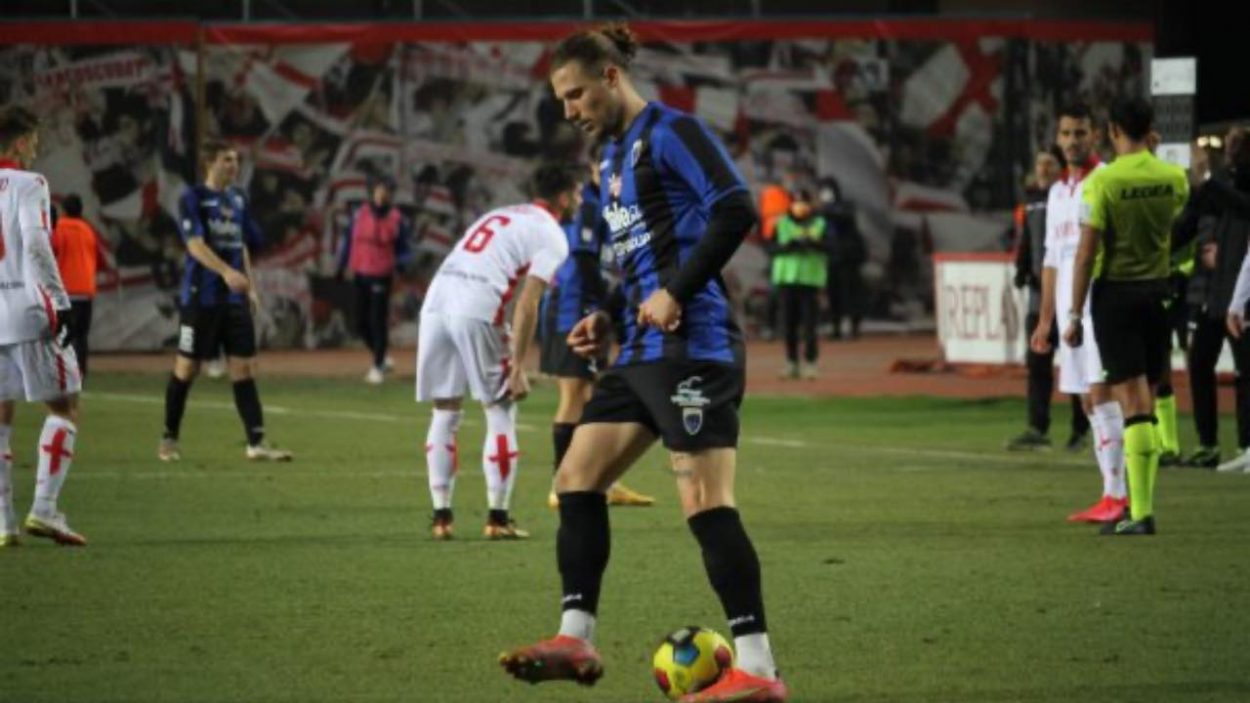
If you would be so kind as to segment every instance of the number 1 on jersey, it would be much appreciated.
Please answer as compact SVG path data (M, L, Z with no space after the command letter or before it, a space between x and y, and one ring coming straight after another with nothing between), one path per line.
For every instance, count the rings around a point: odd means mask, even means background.
M472 253L479 253L486 247L495 234L494 225L505 226L509 224L510 218L500 215L493 215L485 220L469 234L464 245L464 251Z

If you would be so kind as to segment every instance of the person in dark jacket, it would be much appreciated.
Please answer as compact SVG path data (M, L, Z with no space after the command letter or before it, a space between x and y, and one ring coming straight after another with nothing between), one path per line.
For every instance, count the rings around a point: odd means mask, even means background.
M828 248L826 292L830 311L831 330L829 339L841 339L842 319L849 318L850 323L849 334L851 338L858 338L863 315L864 297L861 269L867 258L866 243L857 226L854 204L843 198L840 185L836 179L829 177L819 181L817 196L820 204L819 214L825 219L827 226L826 241Z
M1025 330L1026 348L1028 429L1006 443L1007 449L1013 451L1041 450L1051 447L1049 432L1051 420L1050 407L1054 384L1054 353L1058 340L1057 329L1052 329L1050 352L1036 353L1027 343L1039 321L1041 293L1041 271L1045 252L1046 212L1049 190L1063 170L1063 156L1057 145L1038 152L1035 158L1033 184L1025 189L1025 200L1017 207L1015 221L1016 230L1015 287L1027 289L1027 308ZM1089 422L1084 413L1079 396L1071 395L1072 421L1071 433L1066 446L1071 451L1080 451L1089 432Z
M1225 323L1246 318L1244 294L1238 308L1235 292L1250 238L1250 140L1243 129L1234 129L1226 139L1227 174L1216 175L1196 189L1174 229L1174 248L1179 248L1202 233L1201 223L1207 218L1213 218L1211 230L1198 239L1198 268L1209 275L1205 295L1193 321L1188 360L1194 419L1201 447L1184 463L1199 468L1213 468L1225 472L1243 472L1250 468L1250 336L1240 333L1240 325ZM1235 392L1239 455L1220 465L1218 443L1218 404L1216 390L1215 367L1225 340L1229 340L1236 370Z

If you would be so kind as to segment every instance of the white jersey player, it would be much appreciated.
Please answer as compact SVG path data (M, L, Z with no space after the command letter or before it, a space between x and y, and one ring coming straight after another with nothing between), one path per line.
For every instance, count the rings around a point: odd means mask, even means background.
M1078 104L1065 107L1058 115L1057 141L1067 161L1064 176L1051 186L1047 205L1045 251L1043 264L1042 301L1038 324L1030 344L1038 352L1047 352L1056 310L1071 311L1076 252L1081 237L1082 185L1087 175L1100 166L1095 150L1097 136L1088 107ZM1127 507L1127 489L1125 481L1123 446L1124 418L1119 405L1112 399L1103 379L1103 369L1093 331L1088 297L1081 317L1085 335L1081 347L1059 344L1058 355L1060 392L1080 395L1094 432L1096 457L1103 480L1102 498L1089 508L1069 515L1068 520L1074 522L1115 522Z
M50 244L50 202L48 184L41 175L25 170L35 157L38 139L37 120L33 113L16 105L0 110L0 548L18 544L18 523L13 509L11 436L16 398L46 402L50 410L37 445L38 467L34 504L24 523L26 533L74 546L85 545L85 539L69 528L64 515L57 510L57 500L73 459L76 436L77 395L82 385L76 358L62 333L71 307Z
M441 265L429 287L420 315L417 362L416 400L434 402L425 450L434 514L432 533L436 540L452 537L452 497L458 462L456 436L461 416L461 403L466 392L483 405L487 428L482 460L490 513L483 535L490 539L521 539L529 535L516 527L507 510L517 474L514 402L528 395L529 383L522 366L536 329L539 303L545 288L568 255L568 243L559 222L578 206L580 170L564 165L540 165L533 178L536 202L494 209L474 222ZM510 336L505 320L506 309L518 285L521 293L515 302Z

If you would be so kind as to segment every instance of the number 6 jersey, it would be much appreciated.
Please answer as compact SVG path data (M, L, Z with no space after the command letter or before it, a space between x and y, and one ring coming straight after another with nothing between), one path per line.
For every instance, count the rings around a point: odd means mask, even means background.
M504 323L504 312L518 282L528 274L549 283L568 254L568 243L560 224L550 212L538 204L523 204L493 209L473 223L440 266L428 289L422 312L466 317L486 321L498 325Z

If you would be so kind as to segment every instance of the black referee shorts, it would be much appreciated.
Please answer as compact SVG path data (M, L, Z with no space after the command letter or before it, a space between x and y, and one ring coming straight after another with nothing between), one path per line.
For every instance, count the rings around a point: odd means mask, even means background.
M1143 281L1095 281L1091 293L1091 310L1095 334L1104 371L1104 382L1110 385L1121 383L1143 375L1151 385L1157 384L1169 369L1170 314L1168 308L1170 289L1167 279Z

